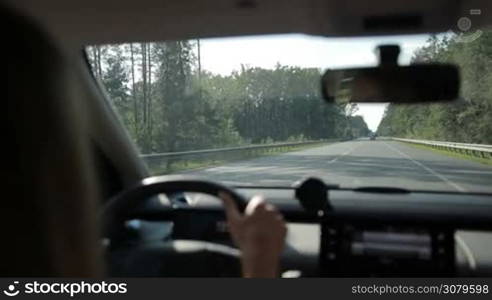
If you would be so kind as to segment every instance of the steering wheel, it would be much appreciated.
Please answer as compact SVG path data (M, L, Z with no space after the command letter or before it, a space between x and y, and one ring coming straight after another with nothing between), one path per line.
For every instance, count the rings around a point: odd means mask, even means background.
M117 254L111 256L113 263L120 264L124 263L127 268L122 271L120 267L114 276L170 276L174 277L185 276L201 277L240 276L240 266L238 250L227 246L201 241L180 240L166 241L159 241L151 245L143 246L131 246L125 245L116 249L110 249L114 241L121 238L124 222L128 219L130 212L138 206L143 200L159 194L169 194L179 192L190 192L201 193L218 197L221 192L229 194L236 204L240 212L244 212L247 202L245 198L230 188L217 183L176 175L172 176L162 176L146 178L134 186L121 192L108 201L104 208L102 213L105 235L110 244L109 251ZM143 267L147 263L148 268Z

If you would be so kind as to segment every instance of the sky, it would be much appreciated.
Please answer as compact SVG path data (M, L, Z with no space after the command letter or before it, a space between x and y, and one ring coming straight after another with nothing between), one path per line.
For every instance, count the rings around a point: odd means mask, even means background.
M410 63L413 51L424 45L429 35L416 35L381 37L343 38L331 38L319 37L297 34L288 34L286 35L252 36L248 37L201 39L201 61L202 69L216 74L227 75L235 70L239 70L242 64L254 67L273 69L277 63L285 65L304 67L312 67L324 69L333 69L350 67L375 66L378 61L374 51L377 45L384 44L398 44L401 48L399 63L403 65ZM359 109L355 114L363 117L370 130L375 131L383 115L386 104L359 104Z

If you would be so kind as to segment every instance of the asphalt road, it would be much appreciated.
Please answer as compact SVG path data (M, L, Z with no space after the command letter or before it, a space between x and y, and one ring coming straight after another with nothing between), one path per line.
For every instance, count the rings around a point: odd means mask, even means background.
M439 154L433 151L418 148L399 142L383 140L359 140L331 144L314 148L272 156L267 156L249 160L231 163L211 168L194 171L188 173L232 185L276 185L288 186L296 181L309 176L316 176L328 183L338 184L344 187L381 186L399 187L414 190L427 190L473 192L487 192L492 193L492 167L471 161Z
M248 185L289 186L294 182L309 176L316 176L328 183L338 184L345 187L364 187L368 186L399 187L414 190L427 190L469 192L492 192L492 167L471 161L452 157L424 149L414 147L404 143L385 140L358 140L332 144L300 151L242 161L186 173L233 185ZM492 241L490 233L467 231L459 231L457 235L457 256L459 262L471 261L478 262L477 270L492 267L492 256L490 252ZM289 224L288 244L286 257L291 257L295 253L303 253L316 260L319 242L319 227L308 224Z

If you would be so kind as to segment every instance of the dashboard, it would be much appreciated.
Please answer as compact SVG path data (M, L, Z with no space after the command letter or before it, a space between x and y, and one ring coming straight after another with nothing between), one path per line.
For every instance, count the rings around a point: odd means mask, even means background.
M236 187L236 191L248 198L257 194L261 194L280 209L288 223L288 236L282 260L283 272L309 277L367 277L371 276L388 277L403 276L414 277L492 276L492 195L451 193L354 190L342 189L328 190L326 197L330 204L329 209L317 210L302 203L295 188ZM215 197L202 194L185 192L178 195L168 195L167 201L157 197L140 208L127 224L133 236L143 240L200 240L233 247L228 233L220 203ZM169 220L170 212L174 210L172 220Z

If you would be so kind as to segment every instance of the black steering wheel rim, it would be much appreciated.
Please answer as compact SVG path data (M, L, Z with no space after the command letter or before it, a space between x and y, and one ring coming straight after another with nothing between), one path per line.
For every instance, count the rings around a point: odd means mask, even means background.
M142 200L160 194L168 194L178 192L193 192L202 193L218 197L220 192L228 193L235 202L240 212L244 212L247 202L245 198L227 186L214 182L196 178L178 175L165 175L145 178L133 186L119 193L110 199L103 208L102 217L107 239L111 239L112 233L118 231L123 221L125 221L129 212L140 204Z

